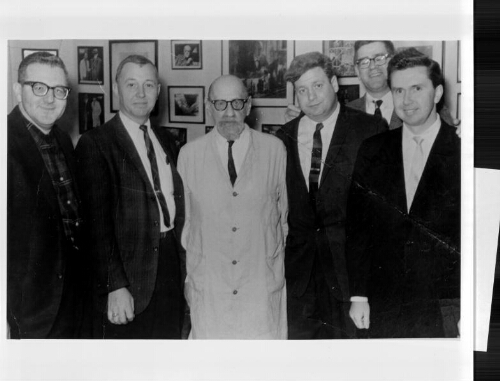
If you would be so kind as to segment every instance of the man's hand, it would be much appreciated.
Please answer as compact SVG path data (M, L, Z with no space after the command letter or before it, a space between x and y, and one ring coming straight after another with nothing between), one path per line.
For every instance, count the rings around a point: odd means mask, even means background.
M108 294L108 309L107 313L109 321L114 324L126 324L134 319L134 302L133 298L131 294L127 288L120 288L120 289L113 291Z
M299 116L300 112L301 112L300 108L297 107L292 104L289 104L286 110L284 115L285 123L287 123L293 119Z
M351 302L351 306L349 314L351 318L355 324L358 329L368 329L370 324L370 308L368 302Z

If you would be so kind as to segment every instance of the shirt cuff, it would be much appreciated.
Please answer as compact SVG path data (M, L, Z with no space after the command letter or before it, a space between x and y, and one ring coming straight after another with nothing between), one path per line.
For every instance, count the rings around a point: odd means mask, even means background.
M367 297L357 296L352 296L350 299L351 302L368 302L368 298Z

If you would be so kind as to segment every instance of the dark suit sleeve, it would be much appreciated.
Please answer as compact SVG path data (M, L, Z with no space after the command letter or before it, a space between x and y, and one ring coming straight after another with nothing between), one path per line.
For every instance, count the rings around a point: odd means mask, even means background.
M113 194L115 185L112 174L104 154L94 136L90 138L89 134L84 134L80 139L76 149L77 163L77 177L82 199L83 210L86 223L88 240L87 245L95 267L97 286L99 294L105 294L123 287L130 286L124 269L116 239L113 216L112 215L114 198Z

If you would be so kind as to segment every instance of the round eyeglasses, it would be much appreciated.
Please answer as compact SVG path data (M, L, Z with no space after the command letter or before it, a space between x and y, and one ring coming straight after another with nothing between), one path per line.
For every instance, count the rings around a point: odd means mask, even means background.
M34 95L41 97L47 95L48 91L52 89L55 98L61 100L65 100L68 96L71 90L70 88L63 86L59 86L51 87L44 83L40 82L28 81L24 81L23 85L31 86Z
M245 98L247 99L235 99L230 101L222 100L209 100L214 106L217 111L222 111L226 110L228 104L230 103L233 110L238 111L242 110L249 99L250 98Z
M366 57L358 59L356 62L359 68L363 68L361 69L368 68L370 65L371 61L373 61L376 66L380 66L384 65L387 61L387 60L390 55L391 54L387 53L382 55L378 55L372 58Z

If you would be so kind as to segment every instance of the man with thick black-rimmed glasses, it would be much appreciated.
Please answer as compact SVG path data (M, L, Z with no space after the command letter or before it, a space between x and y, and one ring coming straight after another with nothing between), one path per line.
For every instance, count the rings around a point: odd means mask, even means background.
M65 110L70 89L68 85L68 74L62 59L45 52L38 52L26 57L19 66L18 79L13 88L18 104L8 116L8 248L7 266L8 282L7 314L11 338L73 338L78 337L83 314L82 305L82 292L83 257L81 253L79 236L82 223L79 198L74 178L73 147L69 136L55 125Z
M211 132L183 147L179 155L178 168L184 183L186 210L186 222L182 236L182 243L186 250L187 268L187 278L185 284L185 295L190 307L192 326L190 337L194 339L287 339L286 298L284 268L284 246L288 228L287 224L286 159L285 147L276 137L250 129L245 122L251 108L251 99L243 82L235 76L221 76L210 85L206 107L216 126Z

